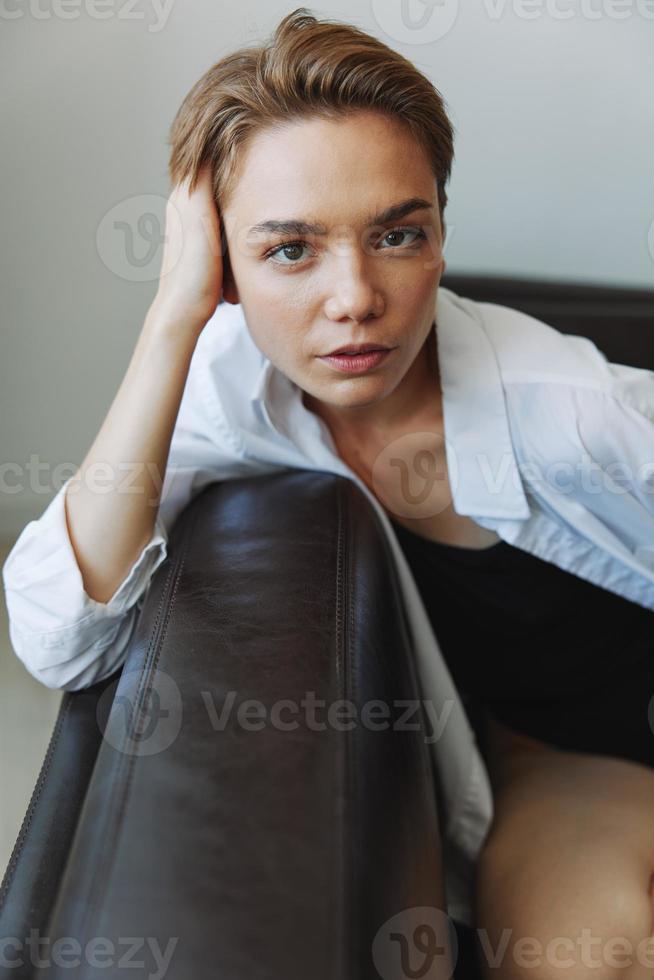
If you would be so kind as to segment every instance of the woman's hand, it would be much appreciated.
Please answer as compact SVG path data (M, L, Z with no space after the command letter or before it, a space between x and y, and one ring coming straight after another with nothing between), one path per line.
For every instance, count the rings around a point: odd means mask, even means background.
M199 333L213 314L221 298L223 283L223 262L221 248L220 222L213 198L210 165L205 165L201 170L196 188L189 194L189 179L175 185L167 202L164 252L158 290L153 304L159 316L180 328L194 330Z

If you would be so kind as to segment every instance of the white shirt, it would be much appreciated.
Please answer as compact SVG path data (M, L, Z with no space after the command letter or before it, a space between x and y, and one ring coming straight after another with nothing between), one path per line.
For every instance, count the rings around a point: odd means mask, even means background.
M447 460L454 510L498 534L503 540L647 608L654 609L654 372L609 362L589 339L563 334L532 317L504 306L470 301L441 286L435 309ZM151 577L165 557L169 529L189 500L210 482L292 467L338 472L356 482L375 508L392 548L412 632L423 696L443 726L430 746L441 782L445 814L441 827L449 915L472 925L474 865L493 817L491 788L483 758L386 511L361 479L340 459L326 424L302 404L302 391L271 363L252 342L241 306L222 303L204 329L196 345L173 434L158 516L152 537L109 602L100 604L86 594L68 535L63 504L64 484L39 519L26 525L3 566L11 643L30 673L49 687L75 691L108 676L121 665Z

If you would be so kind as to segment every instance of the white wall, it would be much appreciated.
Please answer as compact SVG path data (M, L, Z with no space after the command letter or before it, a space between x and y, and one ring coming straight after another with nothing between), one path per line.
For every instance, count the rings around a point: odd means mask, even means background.
M0 536L12 537L42 509L85 454L104 417L125 370L155 287L160 251L140 270L126 262L112 221L134 222L149 194L156 213L168 193L166 133L180 101L200 74L226 52L268 34L281 17L299 4L249 0L222 6L212 0L98 0L0 0L0 56L4 77L0 95L2 218L2 311ZM326 2L312 12L352 21L403 52L430 76L446 98L457 133L456 158L447 216L451 232L446 251L449 270L531 275L603 283L652 285L654 269L654 140L652 100L654 89L654 0L498 0L429 0L373 0L349 5ZM145 257L149 243L136 237L134 251Z

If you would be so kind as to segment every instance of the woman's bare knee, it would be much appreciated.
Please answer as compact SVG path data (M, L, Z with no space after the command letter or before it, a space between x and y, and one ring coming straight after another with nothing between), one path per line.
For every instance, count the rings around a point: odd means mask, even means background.
M534 836L528 847L524 839L497 841L483 851L478 862L475 912L484 977L509 980L625 980L639 963L654 970L651 897L647 891L643 869L629 851L621 851L618 839L569 840L566 846L559 835L556 847L548 846L555 840Z
M649 892L654 862L654 772L622 759L555 750L543 743L529 742L504 727L491 723L488 733L495 808L494 820L477 868L476 921L482 954L483 975L504 980L618 980L638 980L654 971L652 896Z

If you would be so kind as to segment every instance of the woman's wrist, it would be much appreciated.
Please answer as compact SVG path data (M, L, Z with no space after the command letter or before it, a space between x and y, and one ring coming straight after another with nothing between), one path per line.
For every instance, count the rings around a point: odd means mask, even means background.
M148 310L144 324L144 331L155 340L159 338L166 342L178 343L184 346L195 345L199 336L206 325L207 319L193 315L190 311L182 313L171 305L165 298L157 295Z

